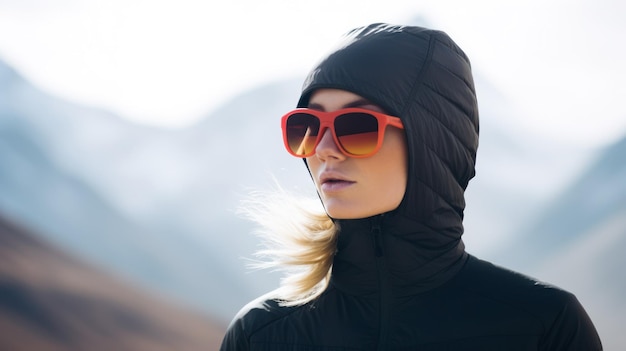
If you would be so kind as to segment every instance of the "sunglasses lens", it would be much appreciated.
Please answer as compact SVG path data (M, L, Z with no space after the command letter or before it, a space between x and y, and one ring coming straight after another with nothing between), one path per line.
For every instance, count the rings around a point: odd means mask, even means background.
M350 154L358 156L362 155L366 155L374 152L378 142L378 121L373 115L365 113L348 113L337 117L334 124L336 135L343 149Z
M299 156L311 155L314 151L315 142L320 128L320 123L318 118L308 113L295 113L288 117L286 124L286 136L289 148L292 153Z

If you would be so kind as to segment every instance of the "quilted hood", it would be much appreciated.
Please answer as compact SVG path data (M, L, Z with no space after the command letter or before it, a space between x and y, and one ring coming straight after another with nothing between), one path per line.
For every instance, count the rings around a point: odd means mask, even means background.
M401 118L404 123L408 147L408 182L405 196L397 211L404 216L409 217L438 232L446 232L452 236L460 236L463 231L462 220L465 206L464 193L470 179L474 176L479 127L477 101L469 59L447 34L441 31L412 26L402 26L378 23L355 29L346 34L341 43L310 72L304 83L298 107L306 107L311 95L316 89L325 88L343 89L362 96L382 107L387 113Z

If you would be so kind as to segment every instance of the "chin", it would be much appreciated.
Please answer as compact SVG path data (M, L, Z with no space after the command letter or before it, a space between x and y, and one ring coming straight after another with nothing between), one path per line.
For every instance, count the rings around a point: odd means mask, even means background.
M366 218L391 211L395 209L399 206L399 203L381 203L375 204L369 203L369 205L365 204L366 201L340 199L336 197L330 197L323 200L326 212L332 219L359 219Z
M327 208L327 213L331 218L336 219L354 219L361 218L353 211L348 211L344 210L332 209Z
M355 211L355 209L327 209L327 212L330 217L334 219L358 219L370 217L377 214L369 211Z

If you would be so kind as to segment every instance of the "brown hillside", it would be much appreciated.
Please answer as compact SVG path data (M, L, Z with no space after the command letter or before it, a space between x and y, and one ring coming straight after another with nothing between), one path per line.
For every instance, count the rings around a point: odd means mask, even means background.
M54 350L187 350L217 350L225 327L212 322L200 315L172 304L91 266L44 242L28 231L0 215L0 350L37 350L41 351Z

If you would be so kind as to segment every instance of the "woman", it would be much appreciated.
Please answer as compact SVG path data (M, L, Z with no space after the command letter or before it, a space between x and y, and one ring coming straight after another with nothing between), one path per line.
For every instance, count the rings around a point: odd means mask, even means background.
M301 207L302 216L295 216L293 208L282 213L287 234L281 237L277 228L270 229L274 242L283 246L268 253L275 254L274 263L304 267L304 271L287 277L280 289L248 304L233 320L221 346L225 350L601 350L600 340L587 314L572 294L493 265L467 254L461 239L465 189L474 172L478 135L478 112L469 60L460 48L443 32L414 27L374 24L351 31L340 46L313 69L306 80L296 109L281 119L286 148L292 155L304 158L326 213L315 214ZM263 213L256 218L265 223L275 223L274 214Z

